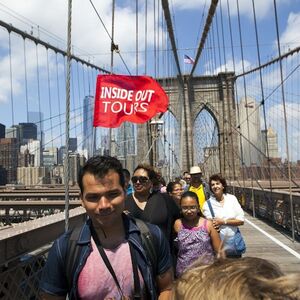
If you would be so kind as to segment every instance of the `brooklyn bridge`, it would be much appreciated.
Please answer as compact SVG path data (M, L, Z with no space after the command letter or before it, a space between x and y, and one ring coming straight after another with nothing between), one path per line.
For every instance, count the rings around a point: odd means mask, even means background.
M95 155L110 155L118 158L131 173L139 163L147 163L153 166L167 182L177 180L193 166L199 166L206 181L213 173L221 173L227 180L230 192L237 197L246 215L246 220L241 229L247 244L247 255L273 260L287 273L300 272L300 109L299 96L300 6L293 2L228 0L196 1L163 0L109 1L28 1L27 9L17 2L0 0L0 233L0 299L38 299L38 281L49 249L54 240L65 231L83 222L86 216L80 200L77 173L87 159ZM126 122L115 128L93 127L93 120L97 75L114 74L134 76L150 76L162 87L168 98L168 110L141 124Z

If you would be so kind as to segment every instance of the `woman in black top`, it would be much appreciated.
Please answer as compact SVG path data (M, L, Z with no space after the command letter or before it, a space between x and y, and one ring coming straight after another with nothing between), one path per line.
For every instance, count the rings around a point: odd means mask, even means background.
M172 238L172 228L175 220L179 217L180 211L171 197L167 194L158 192L152 193L153 183L157 180L155 172L152 167L148 165L140 164L136 168L131 179L135 191L125 199L125 209L129 212L131 216L156 225L159 226L171 244Z

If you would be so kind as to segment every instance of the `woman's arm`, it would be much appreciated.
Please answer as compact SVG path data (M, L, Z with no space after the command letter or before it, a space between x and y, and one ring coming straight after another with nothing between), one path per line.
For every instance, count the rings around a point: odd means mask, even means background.
M178 234L179 230L180 231L182 223L181 224L181 219L177 219L174 224L173 228L175 233Z
M244 221L238 219L230 218L231 219L214 218L213 221L215 227L218 227L222 225L239 226L244 224Z
M207 220L208 231L209 231L210 236L213 248L215 253L218 253L220 249L221 243L221 242L218 231L214 228L211 220Z

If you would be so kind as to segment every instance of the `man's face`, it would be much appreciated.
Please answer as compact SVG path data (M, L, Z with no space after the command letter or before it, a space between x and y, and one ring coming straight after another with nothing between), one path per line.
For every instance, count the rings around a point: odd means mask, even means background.
M108 227L113 225L120 220L122 213L124 209L124 204L125 194L124 190L120 184L119 174L112 170L111 170L102 178L98 178L91 174L87 172L83 177L83 193L81 196L82 206L85 208L88 215L91 219L95 228L102 227Z
M191 180L191 175L189 174L185 174L183 179L185 180L187 184L190 184Z
M194 184L198 184L202 182L201 178L202 176L202 174L200 173L196 173L198 174L191 174L191 183Z

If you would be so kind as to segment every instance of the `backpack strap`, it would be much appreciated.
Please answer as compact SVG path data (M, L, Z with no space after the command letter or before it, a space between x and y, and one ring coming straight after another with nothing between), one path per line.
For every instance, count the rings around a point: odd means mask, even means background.
M70 235L70 237L68 243L65 269L66 271L66 275L68 283L69 289L73 288L72 287L73 275L72 275L75 271L75 269L74 269L78 262L79 258L79 253L81 249L81 248L77 243L82 227L83 226L78 226L73 229Z
M136 224L138 227L141 233L141 237L142 245L151 264L154 274L157 274L157 264L158 260L157 256L157 252L155 248L153 235L149 229L148 225L143 221L139 219L135 219Z
M77 243L79 237L83 226L78 226L73 229L70 235L69 241L68 241L65 270L69 288L71 289L72 287L73 276L72 275L75 271L75 267L77 266L79 258L79 254L81 250L81 248ZM147 224L143 221L139 219L134 219L136 224L141 232L141 239L142 245L151 264L152 269L155 275L157 272L157 261L158 263L157 252L154 243L154 239L152 234Z

